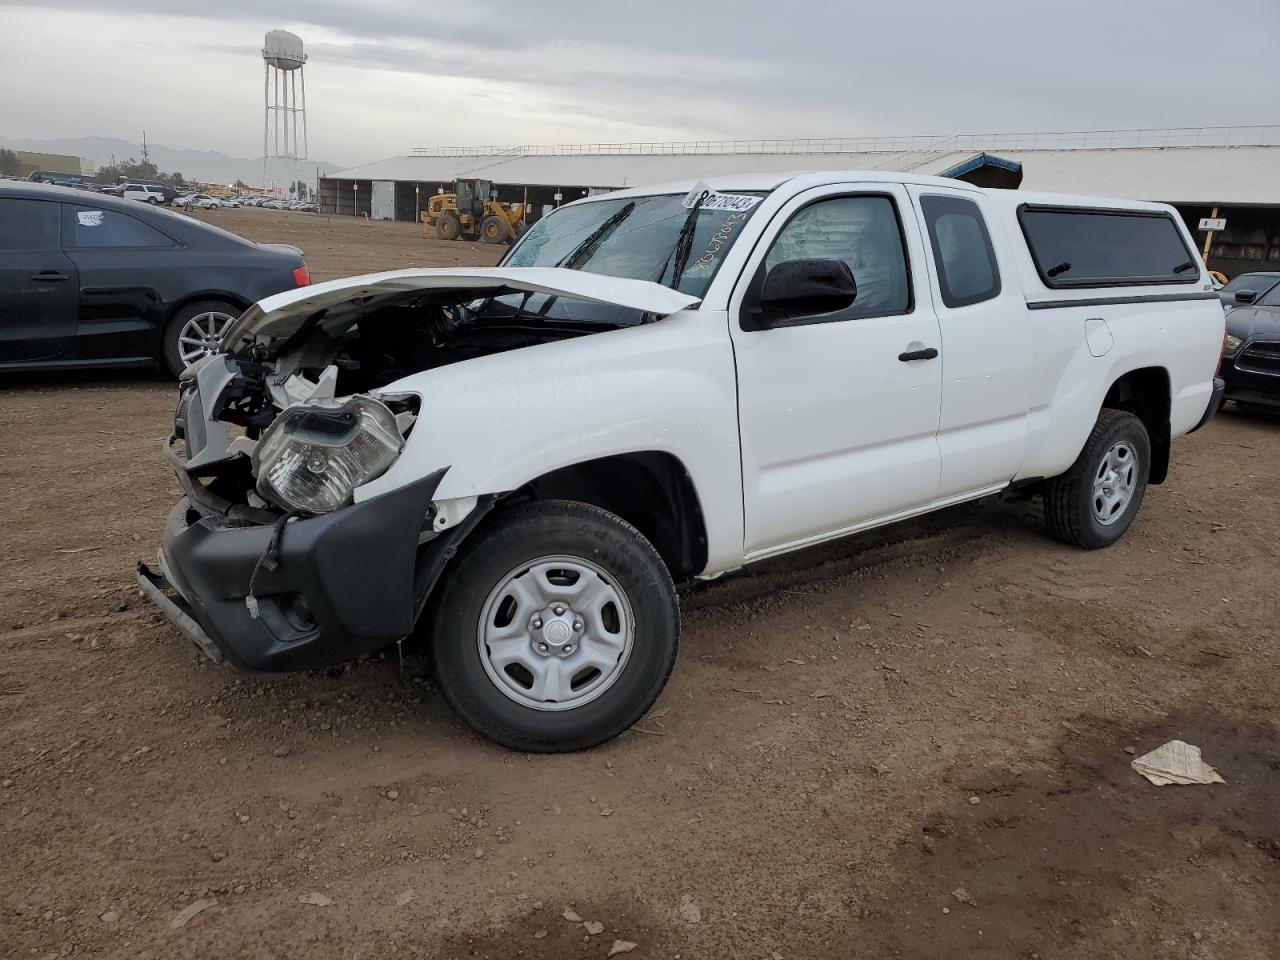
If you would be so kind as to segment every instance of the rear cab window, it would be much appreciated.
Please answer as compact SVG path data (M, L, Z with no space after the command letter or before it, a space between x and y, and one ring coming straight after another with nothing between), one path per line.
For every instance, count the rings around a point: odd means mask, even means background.
M1001 290L999 269L985 221L977 204L966 198L923 194L919 201L925 219L943 301L949 309L975 304L998 296Z
M1018 208L1018 218L1040 278L1049 288L1096 287L1196 283L1200 277L1199 265L1170 214L1165 212L1024 204Z

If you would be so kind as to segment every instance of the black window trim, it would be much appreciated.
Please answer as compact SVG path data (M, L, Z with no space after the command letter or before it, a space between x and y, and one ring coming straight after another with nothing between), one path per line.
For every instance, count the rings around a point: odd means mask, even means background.
M75 232L62 229L66 218L74 215L72 208L77 207L107 211L132 219L169 240L170 247L186 247L182 242L155 224L126 210L119 209L113 205L95 205L78 201L64 200L59 202L63 209L60 213L60 233L62 237L61 248L64 252L74 251L121 250L167 249L156 245L124 245L82 246L74 244Z
M991 240L990 231L981 207L972 197L951 193L940 194L920 193L919 198L920 211L925 223L925 230L927 234L944 306L948 309L960 309L998 298L1004 290L999 262ZM955 302L947 302L950 292L946 281L943 259L938 245L934 224L925 208L925 200L934 199L968 202L975 210L982 230L986 252L992 268L994 285L988 292L968 297L956 298Z
M1033 310L1062 309L1093 306L1208 300L1220 300L1217 291L1189 291L1094 298L1087 297L1071 300L1037 301L1026 301L1026 309Z
M907 237L898 198L891 193L872 190L857 190L830 194L812 198L787 216L785 221L769 240L759 264L745 290L738 314L739 326L744 332L841 322L849 322L910 315L916 311L914 278ZM840 312L798 317L775 321L765 326L758 325L748 319L751 306L759 302L759 294L764 282L768 257L774 242L796 217L811 206L834 200L860 198L878 198L889 200L898 229L906 275L907 303L905 310L870 314L854 317L838 316ZM749 257L764 239L763 232ZM770 228L766 224L765 233Z
M1128 287L1126 286L1151 286L1198 283L1201 279L1199 270L1189 271L1186 277L1132 278L1091 278L1063 279L1048 277L1027 227L1024 214L1042 212L1133 217L1151 219L1162 219L1170 223L1187 259L1196 262L1196 254L1187 247L1185 238L1173 216L1166 211L1155 211L1120 208L1027 203L1018 205L1017 213L1019 224L1036 270L1043 284L1052 289Z

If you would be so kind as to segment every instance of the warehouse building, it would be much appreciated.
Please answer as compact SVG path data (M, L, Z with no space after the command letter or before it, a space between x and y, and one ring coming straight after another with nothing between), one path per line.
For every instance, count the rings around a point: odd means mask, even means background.
M1160 201L1174 204L1208 247L1210 266L1230 275L1260 269L1280 269L1280 126L1108 131L1069 133L769 141L707 141L654 143L428 148L329 175L318 182L320 212L415 222L433 194L451 189L456 178L490 179L501 202L529 202L531 222L571 200L624 187L753 172L797 172L834 169L891 171L955 176L990 185L1013 185L989 178L1020 165L1022 186L1030 190ZM1222 231L1200 231L1202 219L1226 220Z

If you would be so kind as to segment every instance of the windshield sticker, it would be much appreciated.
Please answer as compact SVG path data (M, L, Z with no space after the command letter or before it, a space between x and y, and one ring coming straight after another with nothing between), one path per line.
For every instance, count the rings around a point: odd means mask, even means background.
M736 228L746 221L747 213L733 213L726 217L724 222L716 233L712 236L704 253L691 267L691 272L698 273L711 268L717 255L722 248L731 238Z
M98 210L93 210L89 211L77 211L77 219L80 226L93 227L100 226L103 221L103 212Z
M760 197L756 196L721 193L714 191L703 182L699 182L683 199L682 204L687 210L698 204L700 210L723 210L739 212L749 210L760 201Z

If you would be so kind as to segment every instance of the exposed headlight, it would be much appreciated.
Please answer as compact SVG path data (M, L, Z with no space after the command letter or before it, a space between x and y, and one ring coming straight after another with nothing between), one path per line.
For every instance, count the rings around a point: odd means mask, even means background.
M353 397L343 401L314 401L289 407L267 428L253 454L259 494L287 509L314 514L328 513L349 502L356 487L384 473L397 457L403 445L394 414L383 403L368 397Z
M1234 357L1238 353L1243 342L1243 339L1229 334L1225 334L1223 343L1222 356L1226 358Z

